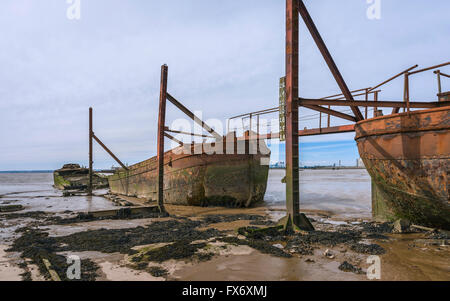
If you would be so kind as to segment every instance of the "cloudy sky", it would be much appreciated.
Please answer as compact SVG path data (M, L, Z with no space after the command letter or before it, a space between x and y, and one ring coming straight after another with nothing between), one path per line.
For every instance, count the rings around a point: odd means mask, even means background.
M169 92L193 110L201 110L205 119L214 118L222 120L237 114L278 106L278 80L284 73L285 0L81 0L81 20L69 20L67 16L68 5L65 0L1 0L0 8L0 170L54 169L67 162L87 164L88 146L88 107L94 106L95 133L126 163L135 163L155 155L160 65L169 64ZM381 20L368 20L366 12L369 5L365 0L305 0L306 4L350 88L356 89L374 85L414 64L424 67L449 61L450 0L381 0ZM340 92L306 29L301 22L300 69L300 95L304 97L320 97ZM351 165L357 157L353 134L301 138L304 151L303 163L333 163L341 159ZM433 73L415 76L412 82L412 99L422 100L436 100L437 83ZM384 89L380 99L385 100L401 100L403 83L399 80ZM96 146L95 160L97 168L110 167L114 162ZM167 125L183 116L169 106ZM304 120L300 127L316 127L318 121ZM302 109L301 116L315 114ZM333 119L334 126L343 123Z

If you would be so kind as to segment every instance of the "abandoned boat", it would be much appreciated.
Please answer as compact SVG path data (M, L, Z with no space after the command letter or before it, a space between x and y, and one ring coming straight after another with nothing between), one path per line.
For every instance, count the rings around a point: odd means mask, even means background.
M235 136L229 136L220 142L205 144L192 144L181 146L165 153L164 160L164 202L168 204L199 206L249 207L263 200L266 190L269 170L270 152L264 141L238 141ZM127 170L121 169L108 178L110 187L111 193L155 200L157 199L157 158L155 157L132 166ZM206 151L212 149L221 150L218 154Z
M359 122L356 126L356 139L361 157L373 181L372 195L374 218L384 221L403 218L418 224L443 229L450 230L450 201L449 197L450 147L450 106L435 109L415 111L373 118Z
M84 190L88 188L89 176L89 168L84 168L77 164L66 164L61 169L54 171L53 175L54 179L54 187L61 190ZM108 188L108 181L107 177L94 173L93 176L93 189L99 189Z

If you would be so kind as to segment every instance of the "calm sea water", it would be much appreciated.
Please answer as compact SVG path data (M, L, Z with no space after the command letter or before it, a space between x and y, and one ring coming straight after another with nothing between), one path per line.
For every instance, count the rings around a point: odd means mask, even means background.
M53 175L50 173L14 173L10 174L0 174L0 205L5 204L23 205L26 209L22 212L33 211L64 212L65 211L84 212L89 211L113 209L115 208L111 202L101 197L95 197L80 196L67 198L62 196L62 192L53 188Z
M354 216L352 215L370 216L371 208L371 180L369 175L365 169L356 169L352 170L308 170L300 171L300 208L331 211L343 215ZM278 206L285 206L285 184L281 184L281 180L285 175L285 170L270 170L268 183L268 187L265 198L269 205Z
M370 178L365 170L308 170L300 172L301 208L308 209L326 210L346 215L366 215L370 214L371 202L370 193L371 189ZM51 173L20 173L16 174L0 174L0 204L5 203L20 204L25 206L27 211L35 211L39 210L57 212L62 212L66 210L77 211L85 211L109 209L115 208L110 202L100 197L87 197L63 198L61 192L53 188L53 178ZM280 182L285 174L285 170L270 170L267 190L265 198L268 205L282 208L285 204L285 185Z

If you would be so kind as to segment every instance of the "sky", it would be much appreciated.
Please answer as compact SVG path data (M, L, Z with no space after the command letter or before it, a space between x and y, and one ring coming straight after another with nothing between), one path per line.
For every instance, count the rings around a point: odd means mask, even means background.
M155 156L160 67L163 63L169 66L169 92L193 111L201 111L204 118L223 120L244 113L278 106L278 81L285 72L284 60L285 28L285 1L281 0L128 0L81 0L80 19L69 19L66 14L70 5L64 0L1 0L0 8L0 170L58 169L63 163L74 162L87 166L88 152L88 107L94 107L94 131L122 161L131 164ZM372 86L415 64L425 67L449 61L450 0L381 0L380 19L369 19L366 12L370 5L366 0L304 0L306 5L350 89L357 89ZM300 21L300 96L316 98L339 93L339 89L303 23ZM342 160L347 164L354 164L358 156L353 133L301 138L302 164L332 164ZM411 96L413 100L428 101L436 99L437 87L435 76L431 72L414 76L411 82ZM379 100L402 100L402 80L397 80L383 89ZM96 168L108 168L115 162L96 145L94 155ZM300 115L300 128L316 128L319 122L309 117L315 113L302 108ZM184 116L168 104L167 125ZM332 125L347 124L333 117ZM445 90L450 89L448 81L443 83ZM280 149L274 140L272 150ZM450 74L449 67L441 69Z

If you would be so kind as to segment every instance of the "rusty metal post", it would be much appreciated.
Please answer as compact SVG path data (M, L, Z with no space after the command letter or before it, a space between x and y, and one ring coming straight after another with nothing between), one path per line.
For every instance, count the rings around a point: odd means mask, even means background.
M328 114L328 118L327 122L328 126L326 127L330 128L331 126L331 116L332 115ZM331 106L329 104L328 109L331 110Z
M405 100L407 104L407 112L410 113L410 95L409 90L410 92L409 85L409 72L405 73Z
M369 100L369 89L366 89L365 94L365 101L368 102ZM368 107L365 107L365 119L368 119Z
M299 0L286 0L286 195L287 217L284 225L286 230L296 229L309 230L314 230L311 224L305 216L300 214L299 174L299 110L298 105L299 57Z
M93 109L89 107L89 174L88 191L88 195L92 195L93 189Z
M376 91L374 94L374 102L378 102L378 93L380 92ZM375 107L374 110L374 114L373 116L374 118L378 116L377 113L378 115L378 107Z
M441 94L442 92L441 79L441 75L440 70L438 70L434 73L437 74L438 86L438 94Z
M161 212L165 212L164 201L164 150L165 128L166 102L167 96L168 66L164 64L161 68L160 98L159 103L158 131L157 151L158 171L158 182L157 186L158 204L159 208Z
M299 110L297 105L298 93L299 51L299 27L298 0L287 0L286 25L286 112L286 199L288 223L292 225L299 225L299 159L298 114Z
M318 113L320 114L319 121L319 129L322 130L322 112Z

